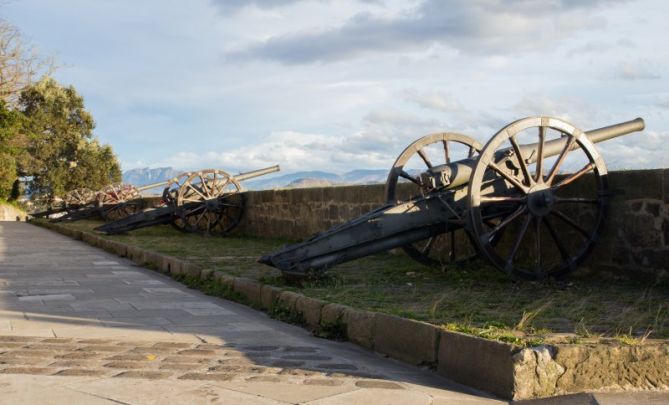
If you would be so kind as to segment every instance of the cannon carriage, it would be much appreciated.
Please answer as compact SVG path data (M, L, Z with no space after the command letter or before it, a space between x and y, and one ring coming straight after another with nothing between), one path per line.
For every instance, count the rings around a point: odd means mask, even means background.
M117 220L100 226L96 230L110 234L126 233L133 230L161 224L170 224L180 231L224 235L233 229L240 221L244 211L244 199L242 181L280 171L279 165L269 167L240 174L233 176L222 170L210 169L183 173L165 182L165 187L162 194L161 205L144 211L133 213Z
M313 275L340 263L394 248L403 248L409 256L424 264L439 265L467 258L476 253L485 257L497 268L509 274L530 279L561 276L573 270L584 260L598 238L606 217L608 192L607 170L602 156L593 144L644 129L644 121L639 119L585 132L560 119L549 117L530 117L516 121L499 130L484 146L466 135L454 133L431 134L415 141L402 152L391 168L386 183L386 203L369 213L316 235L301 243L287 246L279 251L261 258L260 262L277 268L290 277ZM454 159L452 151L458 148L466 152L458 159ZM418 162L422 167L409 168L409 161ZM462 246L462 240L470 240L473 247Z

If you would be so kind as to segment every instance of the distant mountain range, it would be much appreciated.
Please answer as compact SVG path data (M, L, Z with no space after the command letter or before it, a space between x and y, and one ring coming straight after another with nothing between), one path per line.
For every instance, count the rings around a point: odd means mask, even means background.
M373 170L360 169L340 174L321 171L305 171L281 174L281 173L264 176L243 182L244 188L251 190L257 190L279 188L290 188L319 187L336 185L372 184L385 182L388 172L387 170ZM123 173L123 182L139 186L167 180L183 172L171 167L161 168L141 168L129 170ZM162 187L151 191L161 191Z

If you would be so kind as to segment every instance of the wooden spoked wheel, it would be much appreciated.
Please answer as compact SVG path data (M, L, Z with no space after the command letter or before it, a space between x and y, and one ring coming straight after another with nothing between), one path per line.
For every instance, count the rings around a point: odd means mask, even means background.
M410 144L398 157L388 175L385 194L388 203L404 202L439 191L445 187L437 185L424 183L418 176L418 171L423 171L464 158L473 158L478 154L482 147L479 142L465 135L454 133L435 133L423 137ZM460 222L459 230L445 224L445 232L427 239L404 246L403 250L413 259L425 265L442 267L446 264L468 259L476 255L476 249L470 244L467 232L463 229L464 219L464 213L454 213ZM406 165L413 161L413 166L410 170ZM453 202L444 200L445 205Z
M176 213L173 223L176 227L188 232L195 232L213 234L225 234L235 227L239 222L243 213L244 205L244 199L241 193L242 188L235 178L221 170L210 169L192 173L181 185L176 196Z
M516 121L499 131L483 148L470 180L468 194L470 229L482 253L501 271L531 279L541 279L548 276L559 276L573 270L586 256L593 246L605 218L607 186L607 171L601 156L584 133L563 120L549 117L531 117ZM506 214L492 229L484 223L500 212ZM496 245L490 243L491 237L505 230L505 237Z
M64 203L67 208L72 208L76 209L93 203L96 201L96 193L88 188L78 188L71 191L67 193L63 199Z
M99 206L103 207L102 215L105 220L110 221L115 221L141 211L141 196L139 190L131 184L116 184L107 186L97 193L97 201Z

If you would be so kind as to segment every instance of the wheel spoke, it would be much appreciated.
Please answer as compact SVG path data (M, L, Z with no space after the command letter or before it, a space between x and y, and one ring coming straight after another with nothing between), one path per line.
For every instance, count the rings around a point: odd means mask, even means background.
M556 215L556 216L574 228L580 233L586 237L586 238L590 238L589 232L565 214L558 210L555 210L555 209L550 212Z
M541 125L539 128L539 141L537 158L536 163L536 177L535 181L539 183L544 183L543 170L544 146L545 141L546 127Z
M568 153L571 149L576 140L576 137L570 135L568 140L551 170L549 175L545 182L551 185L553 181L558 172L559 169L562 164Z
M422 186L420 182L415 178L402 169L398 169L397 171L398 175L418 185L418 186Z
M520 148L515 139L515 135L509 136L509 140L511 143L513 148L516 155L517 160L521 168L523 175L528 187L534 185L534 180L530 174L527 165L523 156Z
M553 189L557 189L571 183L594 169L595 167L593 163L588 163L582 168L578 171L560 182L552 187Z
M423 150L424 149L418 149L417 152L428 168L432 168L433 166L431 162L426 154Z
M475 153L476 150L472 147L471 146L469 147L468 158L469 158L473 157Z
M489 243L492 236L493 236L503 228L505 227L515 219L522 214L526 212L526 206L522 206L512 214L505 218L491 230L483 235L483 236L487 241Z
M442 140L443 148L444 149L445 161L446 164L450 164L451 163L449 151L448 143L446 140Z
M435 239L435 237L434 236L429 238L426 245L421 249L421 253L425 255L429 255Z
M204 179L200 173L199 177L201 181L200 185L200 189L208 196L205 198L210 198L211 196L209 192L208 188Z
M481 196L480 199L481 204L486 203L506 203L510 202L521 203L528 201L526 196L516 197L507 196L491 197Z
M572 197L564 198L559 197L555 197L555 203L570 203L591 204L599 204L601 200L589 198Z
M544 222L548 230L551 237L555 243L563 259L570 259L569 253L567 251L564 245L557 234L555 230L548 219L549 218L544 218Z
M456 260L456 248L455 231L451 231L450 234L450 242L451 248L449 254L449 258L452 263Z
M189 190L191 190L195 192L195 193L199 195L205 200L209 199L197 189L193 184L189 184Z
M543 264L541 253L541 228L542 218L537 216L535 219L535 243L536 255L535 259L536 267L536 273L540 279L544 277Z
M496 164L492 162L491 162L487 165L501 175L524 194L527 194L527 187L525 186L516 179L510 175Z
M505 271L510 272L513 268L513 260L529 227L530 223L532 220L532 216L528 214L514 243L512 250L506 260Z

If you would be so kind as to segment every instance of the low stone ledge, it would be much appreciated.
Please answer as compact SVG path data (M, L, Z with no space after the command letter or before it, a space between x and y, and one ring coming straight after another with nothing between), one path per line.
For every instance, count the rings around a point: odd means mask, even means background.
M324 305L321 311L321 317L320 321L321 327L327 328L335 326L344 324L344 316L347 310L349 310L352 308L341 304L329 303Z
M380 313L376 313L372 334L375 350L414 365L428 365L436 363L437 357L437 348L439 340L439 333L441 329L426 323Z
M304 320L308 329L312 332L315 332L319 329L322 309L325 304L323 301L305 296L301 295L295 302L295 310Z
M144 262L143 255L144 257L144 252L141 248L131 245L126 245L126 257L135 263L140 265Z
M277 306L286 311L294 312L296 301L303 295L288 291L284 291L280 293L277 302Z
M214 271L215 270L209 269L201 269L199 272L199 278L202 280L208 280L213 279ZM182 268L183 270L184 266L188 266L190 263L184 261L182 264ZM193 265L191 265L195 268L197 266Z
M278 298L282 291L281 289L268 285L263 285L261 288L261 307L266 310L270 312L273 310L277 302Z
M179 271L179 275L197 278L204 280L208 279L210 275L215 271L211 270L202 270L197 264L185 261L186 260L181 260Z
M513 354L519 350L518 346L451 331L442 331L439 340L438 363L438 372L448 378L460 383L474 387L507 398L513 398L514 392Z
M350 341L363 347L370 349L374 348L373 329L377 313L349 308L345 312L343 318L344 323L346 326L346 335L349 340Z
M253 280L245 278L238 277L234 278L233 285L233 290L241 295L253 306L260 307L261 305L261 284Z

